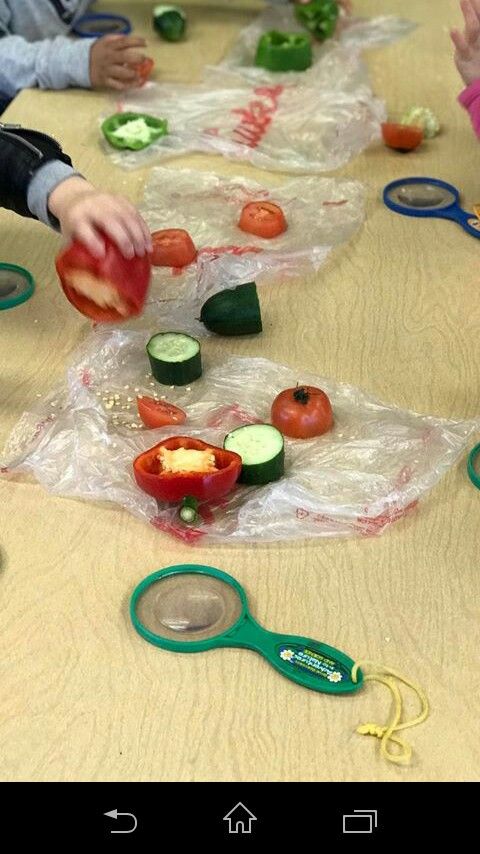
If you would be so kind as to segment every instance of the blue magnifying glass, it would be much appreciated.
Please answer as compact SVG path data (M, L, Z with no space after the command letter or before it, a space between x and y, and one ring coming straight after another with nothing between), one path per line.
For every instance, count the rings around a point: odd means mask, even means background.
M452 220L461 226L467 233L476 238L480 238L480 219L476 214L466 212L460 205L460 195L458 190L452 185L443 181L427 177L411 177L395 181L387 185L383 192L383 201L388 208L399 214L415 217L428 217Z
M75 24L72 29L73 33L82 38L98 38L108 34L123 35L128 35L131 31L132 27L129 19L123 16L103 13L82 16Z

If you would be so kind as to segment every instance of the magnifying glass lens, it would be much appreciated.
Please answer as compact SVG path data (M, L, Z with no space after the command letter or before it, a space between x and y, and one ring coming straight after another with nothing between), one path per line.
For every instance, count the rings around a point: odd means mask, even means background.
M388 194L391 201L398 205L408 208L437 210L449 207L457 201L453 193L447 189L433 184L423 183L410 183L392 188Z
M212 576L186 573L167 576L158 580L144 590L136 604L136 616L140 623L152 633L159 637L186 643L215 637L224 633L236 623L242 613L242 605L239 595L231 585Z
M19 304L29 298L33 292L33 281L29 273L14 265L5 264L0 266L0 309L5 308L9 308Z

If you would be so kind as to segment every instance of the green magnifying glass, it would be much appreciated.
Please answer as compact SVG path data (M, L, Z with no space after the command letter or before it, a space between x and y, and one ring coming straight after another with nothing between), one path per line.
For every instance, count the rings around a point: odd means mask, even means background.
M13 264L4 263L0 263L0 310L12 308L28 300L34 292L34 280L30 272L26 269Z
M351 676L354 661L340 651L315 640L299 636L275 633L265 629L251 616L245 590L233 577L213 567L194 565L178 565L158 571L143 580L134 591L130 603L130 616L136 631L146 640L158 647L177 652L199 652L222 647L237 647L251 649L262 655L282 675L303 686L318 691L333 694L344 694L356 691L363 685L363 674L358 670L355 682Z

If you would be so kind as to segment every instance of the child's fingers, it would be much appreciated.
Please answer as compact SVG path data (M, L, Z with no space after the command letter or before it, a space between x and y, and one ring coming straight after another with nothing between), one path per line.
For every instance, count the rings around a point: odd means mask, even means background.
M470 48L466 40L464 35L458 29L453 29L450 34L452 41L455 46L458 53L460 55L464 58L468 58L470 54Z
M467 42L474 43L480 34L480 20L475 9L473 7L470 0L463 0L461 5L465 20L465 35Z
M105 253L105 246L104 242L92 224L87 221L83 221L77 226L75 226L72 232L72 236L87 247L94 256L100 258L104 257Z
M115 61L125 63L131 65L142 63L146 58L145 54L137 50L133 49L127 49L122 53L121 57L115 57Z
M112 77L107 77L105 81L105 87L118 91L123 91L129 88L132 84L122 81L118 80Z
M136 255L142 256L151 250L151 236L146 224L134 206L125 199L118 199L115 205L115 209L112 218L118 218L124 229L128 234L132 243Z
M132 82L136 80L138 75L136 71L131 67L127 65L112 65L108 70L109 76L119 81L126 82Z
M101 226L102 230L110 237L120 250L122 254L125 258L132 258L135 254L135 248L130 234L128 230L120 219L112 217L105 221L102 221Z
M133 36L115 36L113 41L112 46L115 51L123 51L129 48L141 48L146 47L147 42L144 38Z

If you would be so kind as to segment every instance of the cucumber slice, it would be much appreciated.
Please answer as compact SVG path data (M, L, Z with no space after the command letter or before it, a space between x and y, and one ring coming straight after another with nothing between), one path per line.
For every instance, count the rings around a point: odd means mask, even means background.
M230 336L256 334L262 332L262 322L256 285L253 281L231 289L227 289L215 294L206 301L201 310L200 319L209 330L219 335Z
M226 435L224 442L224 448L229 451L234 451L242 457L242 468L240 477L238 482L251 485L260 485L275 481L281 478L284 473L284 440L282 434L275 427L265 424L256 424L239 427Z
M153 376L158 382L167 385L183 386L199 378L202 373L202 367L200 345L198 341L190 336L182 333L168 332L155 334L149 341L146 348Z

